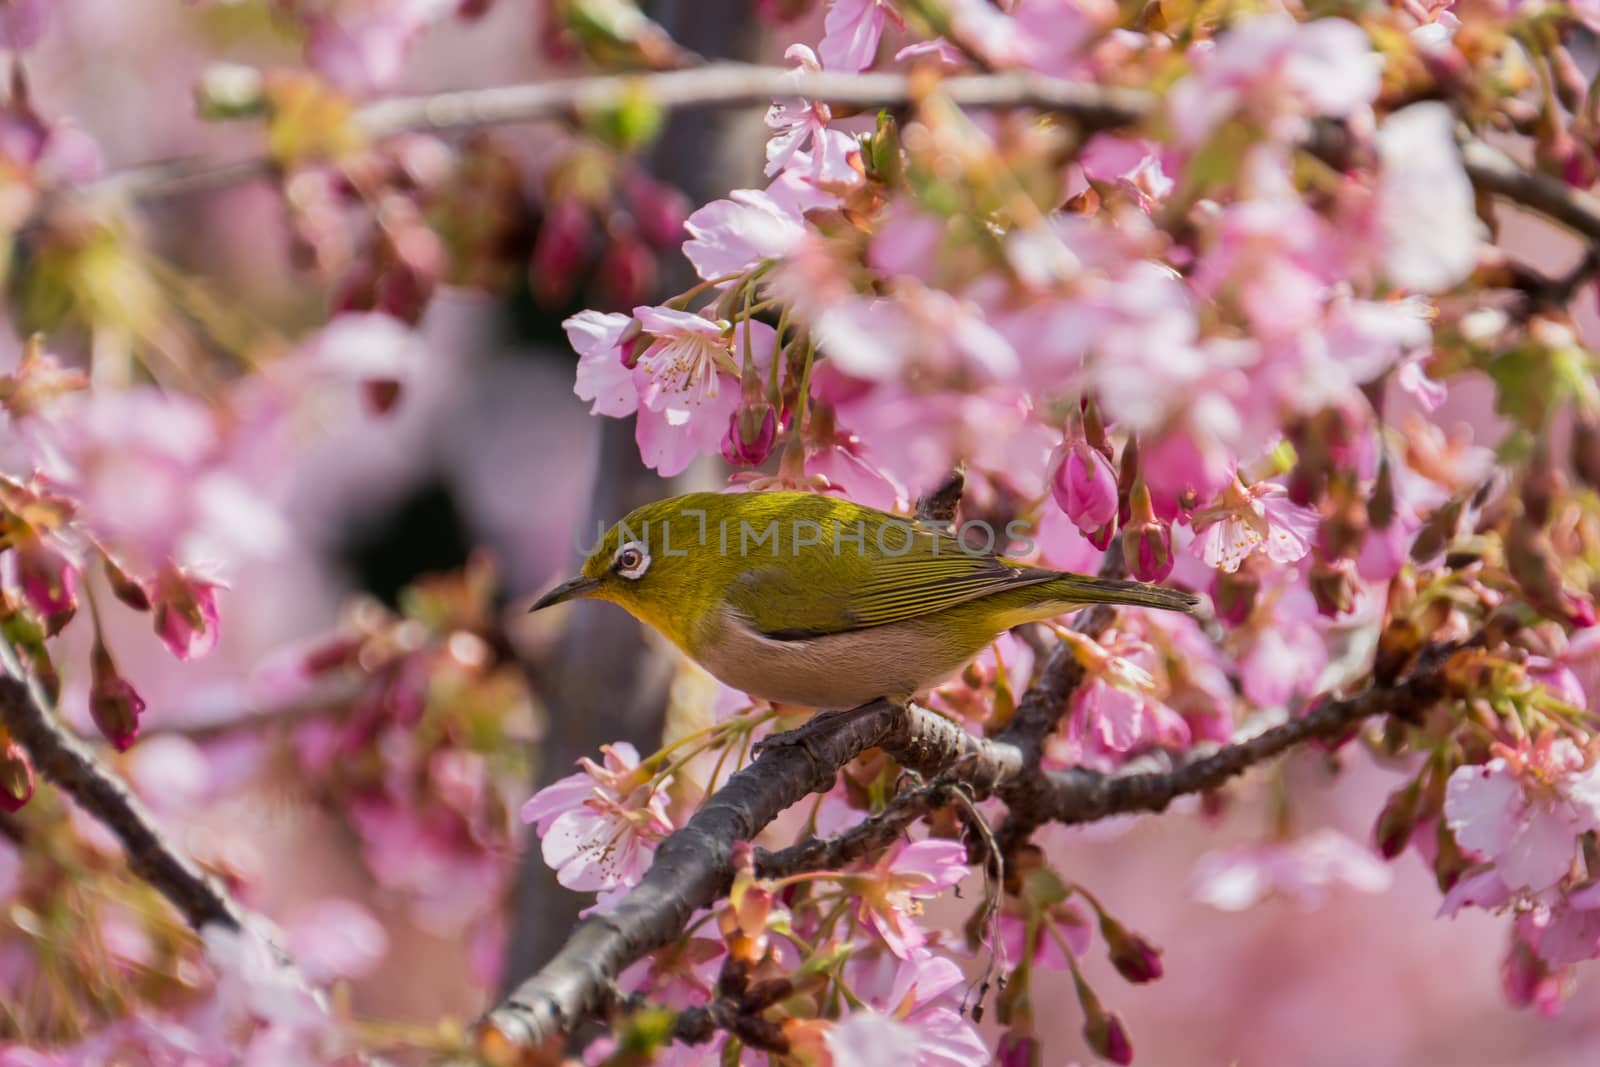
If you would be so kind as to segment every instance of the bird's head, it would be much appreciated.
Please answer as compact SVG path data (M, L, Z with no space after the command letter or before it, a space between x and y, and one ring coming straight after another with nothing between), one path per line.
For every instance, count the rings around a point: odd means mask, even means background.
M719 493L697 493L644 505L611 527L588 555L579 574L546 593L530 608L534 611L578 598L602 599L616 603L685 648L694 627L707 612L715 610L722 602L721 590L735 577L742 564L719 550L717 532L730 498Z

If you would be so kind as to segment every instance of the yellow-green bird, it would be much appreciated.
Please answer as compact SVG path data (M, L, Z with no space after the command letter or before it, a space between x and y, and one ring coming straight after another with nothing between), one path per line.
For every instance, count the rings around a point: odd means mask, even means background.
M1006 629L1101 602L1188 612L1198 599L1182 591L1045 569L979 551L937 528L837 498L809 492L692 493L641 506L610 529L576 576L538 599L532 611L583 596L612 601L660 632L727 686L777 702L824 708L852 708L882 697L899 701L950 678Z

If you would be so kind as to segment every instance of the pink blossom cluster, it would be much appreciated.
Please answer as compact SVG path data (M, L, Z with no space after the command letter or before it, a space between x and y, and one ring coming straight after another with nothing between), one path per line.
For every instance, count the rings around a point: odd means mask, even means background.
M894 510L959 466L968 474L967 509L1029 520L1041 561L1090 573L1116 540L1131 575L1209 594L1205 623L1125 611L1096 639L1059 632L1084 672L1044 750L1046 767L1114 770L1142 758L1205 750L1421 663L1419 648L1450 649L1442 722L1390 723L1382 743L1415 776L1378 819L1374 850L1332 830L1213 853L1196 873L1195 894L1228 910L1283 893L1314 907L1332 885L1382 893L1392 880L1383 862L1413 843L1439 878L1447 914L1469 904L1516 914L1506 988L1516 1002L1558 1005L1572 963L1599 955L1585 783L1595 766L1591 692L1564 658L1587 645L1597 573L1577 560L1594 543L1596 515L1551 457L1560 398L1574 398L1573 475L1596 485L1594 388L1554 367L1580 347L1557 311L1519 314L1514 269L1491 241L1457 143L1458 112L1400 87L1412 75L1459 88L1484 43L1455 36L1462 16L1447 4L1307 19L1276 11L1235 19L1225 31L1178 38L1121 28L1115 6L1069 0L924 4L836 0L825 5L820 42L789 47L792 92L767 112L766 187L738 190L689 214L683 250L701 283L664 303L566 320L578 361L576 391L598 416L634 417L641 458L664 476L719 454L743 488L807 488ZM636 876L672 820L655 818L631 751L626 766L589 769L562 784L567 824L587 827L579 843L553 833L555 791L533 801L547 857L569 883L600 890L595 857L628 857ZM1028 112L967 113L940 99L931 77L1015 69L1114 86L1163 85L1140 129L1069 139ZM979 734L1003 731L1034 671L1037 645L1008 635L929 702ZM1074 970L1091 925L1061 885L1042 902L1007 892L1000 930L1013 962L1025 943ZM849 116L806 93L817 72L911 69L931 90L901 115ZM831 1055L893 1048L915 1057L914 1034L861 1010L828 1029ZM938 936L896 906L861 916L894 956ZM1123 1061L1128 1040L1078 976L1087 1039L1100 1054ZM1469 408L1486 375L1508 425L1448 428L1441 415ZM1028 1055L1029 1029L1017 1025L1002 1045ZM1351 634L1377 634L1377 649L1351 655ZM878 894L897 884L880 862ZM1498 295L1479 308L1472 286Z

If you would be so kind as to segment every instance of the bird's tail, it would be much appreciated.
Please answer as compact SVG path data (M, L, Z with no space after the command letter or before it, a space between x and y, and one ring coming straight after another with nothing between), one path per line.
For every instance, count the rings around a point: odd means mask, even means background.
M1198 605L1201 598L1188 592L1139 582L1062 573L1059 577L1048 582L1044 587L1063 601L1079 605L1110 604L1132 606L1192 613Z

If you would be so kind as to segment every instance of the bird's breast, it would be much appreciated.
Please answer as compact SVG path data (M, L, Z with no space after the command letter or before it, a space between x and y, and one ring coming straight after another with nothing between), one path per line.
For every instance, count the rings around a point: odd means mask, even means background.
M778 641L759 633L734 612L724 612L711 621L697 645L699 663L725 684L752 695L777 702L823 708L851 708L881 697L902 699L945 680L961 669L981 648L922 618L835 634Z

